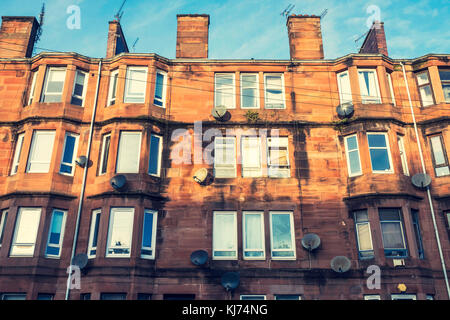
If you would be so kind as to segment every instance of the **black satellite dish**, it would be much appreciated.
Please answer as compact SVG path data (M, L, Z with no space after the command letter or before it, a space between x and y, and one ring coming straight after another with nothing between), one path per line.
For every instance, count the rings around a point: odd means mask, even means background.
M311 251L315 250L316 249L320 246L321 241L319 236L318 235L313 233L308 233L310 234L306 234L302 239L302 245L306 250Z
M431 178L428 174L422 173L416 173L411 179L412 184L416 187L419 188L424 189L428 187L431 183Z
M338 273L342 273L346 272L350 269L351 265L351 260L344 256L335 256L331 261L331 269Z
M230 291L235 289L239 286L240 280L240 276L238 272L228 272L224 274L223 274L221 279L221 283L224 288L228 291Z
M190 257L191 261L194 265L199 266L204 265L208 260L208 253L204 250L199 250L192 252Z
M353 114L354 110L354 108L353 104L347 103L348 104L343 104L339 105L336 109L337 112L340 117L345 118L349 117Z
M79 267L80 269L84 269L86 266L88 262L88 257L86 254L82 253L81 254L77 254L77 255L73 257L72 261L72 265L75 265Z
M125 187L127 181L125 176L123 175L117 175L110 179L111 186L115 189L119 191L122 191Z

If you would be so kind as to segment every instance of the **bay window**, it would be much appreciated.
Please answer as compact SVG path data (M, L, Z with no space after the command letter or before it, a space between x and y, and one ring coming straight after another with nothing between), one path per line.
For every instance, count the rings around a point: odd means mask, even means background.
M147 75L148 67L128 67L126 75L125 87L124 102L127 103L145 103L145 98L147 79Z

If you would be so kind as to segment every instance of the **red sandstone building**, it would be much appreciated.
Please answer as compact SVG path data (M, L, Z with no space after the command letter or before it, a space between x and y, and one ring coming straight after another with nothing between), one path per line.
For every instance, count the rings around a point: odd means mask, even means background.
M319 16L291 16L287 20L291 60L208 60L209 15L179 15L175 60L153 54L129 53L119 21L109 22L107 57L98 59L68 52L42 52L32 57L34 41L39 26L34 17L2 17L0 40L0 290L1 299L65 299L67 272L73 254L87 254L88 262L81 272L80 289L71 288L69 299L285 299L448 299L443 262L449 269L450 175L449 166L450 66L449 55L430 54L414 59L390 59L382 25L375 22L359 53L333 59L324 59ZM227 293L220 280L226 272L239 272L239 287ZM331 262L335 256L346 256L351 262L348 272L334 272ZM309 253L302 245L302 239L312 232L320 237L320 246ZM412 177L425 170L431 179L429 190L412 185ZM368 287L368 266L380 267L380 288ZM208 261L199 267L191 262L191 253L199 249L208 252ZM338 117L337 106L354 106L351 116ZM227 114L218 120L211 113L216 106L226 106ZM207 181L199 183L192 178L203 168L208 172ZM124 189L111 187L119 174L127 180ZM214 162L208 164L204 151L213 145ZM89 158L83 167L82 156Z

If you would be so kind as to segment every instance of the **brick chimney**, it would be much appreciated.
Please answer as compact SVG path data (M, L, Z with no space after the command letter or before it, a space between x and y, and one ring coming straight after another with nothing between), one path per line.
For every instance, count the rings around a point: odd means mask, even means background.
M383 54L388 56L388 53L385 33L384 28L384 22L374 21L371 28L368 33L360 49L359 53L366 53Z
M304 15L290 15L287 20L287 24L291 59L322 59L324 58L321 28L320 16L310 15L312 16Z
M176 58L208 58L208 47L209 19L209 15L205 14L179 14L177 17L177 33L176 54Z
M35 17L25 16L2 16L2 22L0 32L0 58L28 58L32 56L36 34L39 28L39 24Z
M129 52L129 51L125 37L119 21L118 20L114 20L109 22L109 28L107 44L107 49L106 58L110 58L114 56L123 52Z

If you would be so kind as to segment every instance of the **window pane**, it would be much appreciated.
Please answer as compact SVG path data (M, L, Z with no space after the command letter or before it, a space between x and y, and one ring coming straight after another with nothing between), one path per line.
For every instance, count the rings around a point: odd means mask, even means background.
M53 131L34 131L29 158L28 168L27 172L34 172L45 173L49 171L51 158L52 155L55 132Z
M74 150L76 141L76 137L68 135L66 137L65 149L64 150L63 162L68 163L72 163L74 154Z
M121 132L118 151L117 169L117 173L139 173L140 144L141 138L141 132Z
M23 133L19 135L18 135L15 149L13 161L11 171L11 175L13 175L17 173L19 164L20 156L21 155L24 138L24 134Z
M290 215L286 214L272 214L272 235L273 243L272 245L273 249L292 249L292 244L290 219Z
M448 103L450 103L450 84L442 84L442 87L444 95L445 101Z
M348 137L347 140L347 146L349 151L353 150L358 149L357 143L356 136L351 136L353 137Z
M127 71L125 89L125 96L124 103L143 103L145 99L145 93L147 77L147 68L128 68Z
M214 213L213 240L213 255L216 257L223 257L236 258L236 222L234 213Z
M354 214L356 222L367 222L368 220L368 214L367 210L358 210L360 211L355 211Z
M352 102L352 96L350 82L348 74L348 72L343 72L337 75L338 79L338 84L340 96L340 100L341 104L350 103Z
M361 168L360 163L359 154L358 150L350 152L349 151L348 157L349 155L350 168L350 172L353 174L361 172Z
M261 155L260 142L260 138L256 137L242 137L242 168L244 177L256 177L261 176Z
M284 108L284 99L282 93L282 79L281 75L266 75L265 80L265 98L266 108Z
M106 173L107 169L108 158L109 156L110 140L111 136L109 135L105 135L103 139L102 153L101 158L101 163L100 174L102 174Z
M40 219L41 209L29 208L20 208L18 214L16 222L15 234L14 236L10 256L22 255L27 256L32 256L34 252L34 248L36 240L39 223Z
M235 108L234 85L234 74L216 74L215 81L215 106L225 106L228 108Z
M441 136L435 136L430 138L433 152L435 164L436 166L446 164L446 160L444 154L443 147L441 141Z
M400 222L382 222L381 225L382 233L384 248L386 249L390 249L405 248L403 240L402 231L401 225Z
M3 240L3 238L4 232L6 224L8 214L8 210L3 210L5 211L0 212L0 248Z
M257 75L246 74L241 76L241 93L242 97L241 102L241 108L257 108L258 106L258 80Z
M369 223L361 223L357 225L358 238L359 250L362 251L368 250L372 250L372 244L370 232L370 227Z
M111 210L110 223L107 256L117 255L128 256L130 255L132 235L134 208L112 208Z
M63 88L65 77L65 69L58 70L56 69L51 69L49 73L47 87L47 93L61 93Z
M390 169L388 154L386 149L373 149L369 151L371 152L370 153L372 164L372 169L375 171L389 171Z
M386 142L385 135L377 134L378 135L372 134L368 134L369 147L386 147Z
M417 80L419 85L429 84L427 83L429 83L428 74L427 72L420 72L422 73L417 73Z
M262 214L258 213L245 213L244 216L244 233L245 237L244 242L244 250L256 250L258 251L245 252L246 257L263 257L264 236L262 227L263 223L262 218Z
M126 294L124 293L102 293L100 299L101 300L126 300Z
M160 149L160 145L161 137L155 135L151 135L149 161L149 174L158 175L159 177Z
M360 88L362 97L362 103L379 103L379 96L377 86L377 79L375 71L371 70L372 71L358 71L359 77Z
M155 91L154 104L155 104L162 107L164 104L164 87L165 75L161 73L158 72L156 75Z
M215 177L222 178L227 178L236 177L236 155L235 138L226 138L216 137L215 141L214 150L214 171Z
M450 81L450 70L448 69L439 69L439 74L441 82L442 81Z
M95 257L98 238L99 225L100 221L101 211L99 210L94 210L92 214L90 230L89 241L88 256L91 257Z
M427 85L425 86L419 88L419 89L423 105L426 106L431 105L434 103L432 94L431 90L431 86Z
M51 225L49 241L50 244L58 244L60 243L61 233L63 225L64 212L58 211L54 211L53 216L52 225Z
M108 105L112 105L115 104L116 94L117 86L118 74L118 70L114 70L116 71L111 72L109 83L108 101Z

